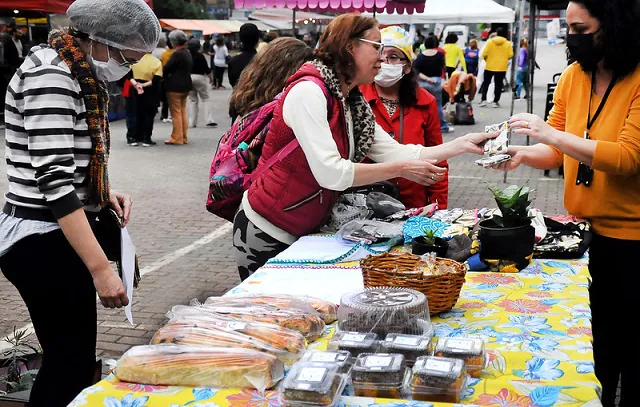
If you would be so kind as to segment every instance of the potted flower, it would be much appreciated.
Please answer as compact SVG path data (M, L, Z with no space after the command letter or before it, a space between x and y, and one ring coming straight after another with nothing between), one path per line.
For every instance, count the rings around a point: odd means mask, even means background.
M437 232L436 230L431 230L424 228L424 235L414 238L412 244L412 254L418 255L422 255L433 252L439 257L445 257L448 249L448 243L444 239L435 236Z
M532 257L535 240L535 231L531 224L531 218L528 213L533 199L529 196L535 191L526 186L522 187L513 185L503 189L493 186L489 187L494 197L501 214L495 215L490 219L480 222L479 240L481 245L480 254L481 260L487 264L492 271L517 272L527 267Z
M10 345L0 352L0 406L12 406L21 407L25 406L29 398L30 391L41 363L42 353L39 349L33 346L29 342L29 338L31 334L25 330L16 330L14 326L14 331L12 337L4 340Z

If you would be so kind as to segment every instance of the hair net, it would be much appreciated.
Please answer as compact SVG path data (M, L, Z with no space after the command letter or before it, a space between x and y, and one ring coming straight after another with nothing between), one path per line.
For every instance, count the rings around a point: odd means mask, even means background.
M151 52L156 46L159 40L161 30L159 22L150 7L142 0L77 0L67 9L67 15L71 22L72 27L79 31L86 33L91 39L119 49L143 52Z
M188 39L187 35L182 31L180 30L174 30L170 32L168 37L170 42L174 47L183 45L187 43Z

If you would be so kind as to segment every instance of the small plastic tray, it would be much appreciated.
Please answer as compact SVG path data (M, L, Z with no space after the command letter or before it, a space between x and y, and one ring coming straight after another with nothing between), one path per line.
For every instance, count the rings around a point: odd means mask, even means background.
M340 396L346 384L346 377L338 372L338 366L333 364L306 362L299 362L293 365L289 373L280 387L282 405L290 407L313 407L317 406L328 407L334 407L338 404Z
M462 359L465 361L468 374L476 379L480 377L485 364L485 350L484 341L480 338L448 337L446 338L439 338L435 347L434 356Z
M381 344L381 351L388 353L398 353L404 355L407 365L412 366L418 357L423 356L427 356L430 350L431 338L429 337L414 335L409 335L390 333Z
M458 403L466 387L467 381L467 375L464 361L460 359L444 358L429 356L418 358L412 370L411 377L407 386L410 397L415 400L439 402Z
M354 382L392 386L400 386L404 380L406 363L402 354L392 354L379 353L375 354L363 354L359 355L352 369L352 377Z
M331 340L328 346L330 350L345 350L350 352L354 358L363 353L373 353L377 351L379 346L377 334L373 333L343 332L337 332Z
M326 351L310 350L304 354L300 360L300 362L310 362L328 364L337 365L339 368L338 372L349 376L353 365L353 359L350 352L345 350L330 350Z

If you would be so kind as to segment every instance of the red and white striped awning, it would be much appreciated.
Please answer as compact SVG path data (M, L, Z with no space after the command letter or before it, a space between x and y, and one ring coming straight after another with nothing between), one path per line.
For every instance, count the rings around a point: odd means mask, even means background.
M399 1L375 0L234 0L235 8L286 8L298 10L323 11L349 12L354 11L384 12L391 13L395 12L400 14L405 13L410 14L423 12L425 7L425 0L403 0Z

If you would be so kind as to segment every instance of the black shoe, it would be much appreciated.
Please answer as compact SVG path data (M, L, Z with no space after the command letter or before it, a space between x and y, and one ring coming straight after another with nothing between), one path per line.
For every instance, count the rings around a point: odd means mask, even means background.
M215 122L210 122L212 123L209 123L205 126L210 127L216 127L219 125Z

